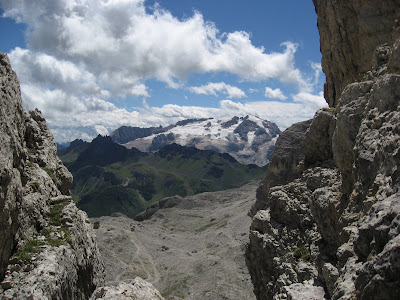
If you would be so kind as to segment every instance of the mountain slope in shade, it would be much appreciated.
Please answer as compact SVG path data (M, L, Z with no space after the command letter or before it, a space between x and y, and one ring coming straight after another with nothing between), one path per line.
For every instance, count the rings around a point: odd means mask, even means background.
M212 150L221 153L228 153L238 161L244 164L255 164L259 166L265 166L269 161L270 155L274 148L275 142L280 132L276 124L253 116L247 116L245 117L234 117L230 120L204 119L188 119L166 127L139 128L135 127L122 127L113 132L111 136L114 141L122 144L129 149L134 148L144 152L153 152L158 150L167 145L174 143L184 146L188 146L195 147L202 150Z
M99 136L90 143L75 141L67 148L58 153L75 178L72 188L72 194L79 208L87 212L90 217L96 217L110 215L116 212L122 212L130 217L134 216L156 201L166 197L178 195L183 197L204 192L224 190L241 186L253 180L261 179L264 175L265 168L254 165L242 165L227 153L222 154L209 150L202 150L192 147L187 147L176 144L167 145L155 153L144 153L134 148L130 149L113 142L111 138Z

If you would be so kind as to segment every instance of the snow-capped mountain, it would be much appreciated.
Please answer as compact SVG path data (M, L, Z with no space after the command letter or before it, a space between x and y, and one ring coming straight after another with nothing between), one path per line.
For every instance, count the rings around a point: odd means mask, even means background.
M168 144L175 143L185 146L193 146L202 150L213 150L217 152L230 154L240 162L244 164L255 164L259 166L265 166L269 161L269 157L274 147L275 143L280 131L276 124L253 116L248 116L244 117L234 117L228 120L206 119L192 119L181 121L175 124L167 127L140 128L134 127L122 127L113 132L111 136L115 142L121 143L128 148L136 148L145 152L153 152L158 150Z

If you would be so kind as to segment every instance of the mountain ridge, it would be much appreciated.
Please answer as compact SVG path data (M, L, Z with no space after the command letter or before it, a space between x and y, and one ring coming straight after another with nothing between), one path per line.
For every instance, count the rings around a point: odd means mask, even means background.
M104 215L110 215L115 212L123 212L131 218L153 203L163 198L178 195L182 197L200 193L238 187L252 180L261 179L266 169L253 165L243 165L238 162L229 154L183 146L174 143L166 146L154 153L144 153L134 148L130 149L114 142L109 136L103 137L99 135L90 143L75 140L69 147L59 151L59 155L74 176L75 180L72 186L72 195L78 206L88 213L90 217L98 217Z
M277 136L281 133L276 124L253 116L247 116L245 117L234 117L230 119L223 120L219 120L212 118L182 120L165 128L161 127L141 128L135 127L130 128L125 126L114 131L111 135L112 139L130 149L136 148L144 152L154 152L169 144L175 143L185 146L192 146L202 150L212 150L221 153L227 153L243 164L255 164L259 166L264 166L268 164Z

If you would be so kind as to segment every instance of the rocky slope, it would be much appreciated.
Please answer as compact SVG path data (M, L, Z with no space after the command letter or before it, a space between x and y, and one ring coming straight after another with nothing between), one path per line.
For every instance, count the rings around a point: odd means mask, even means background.
M0 194L1 216L0 215L1 287L0 295L2 299L73 299L87 299L96 287L104 282L104 269L89 220L85 214L77 209L69 195L69 189L72 183L72 176L56 156L56 145L41 113L37 110L27 113L22 110L18 78L12 70L7 55L0 54L0 72L1 100L0 111L1 129L0 148L1 154L0 181L1 185Z
M251 220L247 213L250 207L255 201L255 191L258 185L258 181L239 188L225 191L201 194L184 198L174 197L163 199L158 207L147 210L146 220L138 222L121 215L91 219L95 226L100 250L106 264L106 284L115 284L132 280L138 275L152 283L166 299L211 300L215 299L248 300L255 299L249 274L246 268L243 254L248 237L247 233Z
M128 148L136 148L144 152L154 152L169 144L175 143L185 146L195 147L202 150L212 150L221 153L227 153L243 164L255 164L259 166L265 166L269 161L277 136L281 133L276 124L253 116L247 116L245 117L234 117L230 120L204 119L194 119L184 120L164 128L160 127L154 128L121 127L111 134L113 140L124 145Z
M130 299L162 299L158 292L149 284L138 278L132 282L121 287L113 288L108 287L100 288L104 281L104 264L97 246L92 226L86 214L78 209L73 202L69 193L72 182L72 176L57 156L55 142L40 111L36 110L28 113L22 109L19 82L11 67L8 56L0 53L0 214L0 299L30 299L34 300L57 299L88 299L97 288L91 299L123 299L127 292Z
M247 263L258 299L396 299L400 293L400 194L399 186L400 146L400 89L399 60L400 30L398 21L400 1L358 1L314 0L318 17L324 70L327 75L325 95L331 108L317 112L308 129L302 125L304 134L298 134L297 141L284 138L291 132L283 132L276 145L276 150L287 154L274 156L267 176L257 192L257 202L251 211L254 215L250 231L250 243L246 252ZM298 147L298 139L302 140L302 148Z

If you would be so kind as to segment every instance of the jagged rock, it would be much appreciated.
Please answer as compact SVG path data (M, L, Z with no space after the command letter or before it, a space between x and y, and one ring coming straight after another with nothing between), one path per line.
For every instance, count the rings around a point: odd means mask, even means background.
M160 134L153 138L151 145L148 150L151 151L156 151L167 145L172 142L173 142L175 138L173 133L171 131L170 133L166 135L164 134Z
M318 111L313 119L310 127L306 134L305 141L303 144L304 158L305 167L315 164L319 162L323 162L333 158L332 145L332 138L336 125L336 118L334 110L323 110Z
M325 97L328 103L332 107L336 107L340 96L346 86L351 83L365 80L366 75L373 67L374 61L372 55L377 47L386 43L392 47L395 38L394 34L398 34L398 31L393 31L395 20L399 18L398 8L400 4L398 0L370 1L349 0L349 1L332 0L328 1L322 0L313 0L318 17L318 27L320 35L322 58L322 67L325 74L326 74ZM392 69L396 70L395 64L398 64L398 45L392 49L394 55L391 61Z
M247 263L258 299L303 299L307 290L307 298L354 299L396 299L400 292L400 267L399 263L400 243L400 211L399 207L400 185L400 75L397 75L399 34L398 22L393 21L400 5L400 1L323 1L315 0L321 38L321 48L323 56L323 67L327 77L325 96L331 108L317 112L297 152L303 155L293 164L278 164L266 178L257 195L257 203L263 204L253 207L255 215L250 230L250 242L246 253ZM283 131L275 146L280 151L280 139L286 135ZM300 268L299 260L306 262L307 268ZM295 177L287 180L279 180L287 175ZM319 287L326 291L325 295L319 294ZM288 155L292 152L292 148L288 147Z
M1 207L0 220L0 256L1 260L0 273L1 286L0 299L87 299L98 285L102 284L104 277L104 266L94 239L95 235L86 214L78 210L69 195L69 189L72 183L72 176L60 161L56 154L56 145L41 113L37 110L27 113L23 111L18 80L10 65L7 55L0 54L0 137L0 203Z
M147 282L140 277L136 277L132 282L128 283L122 282L118 284L118 286L107 287L103 287L97 288L90 299L91 300L103 299L108 300L146 300L160 300L164 299L161 295L153 286L153 285Z
M302 147L303 140L306 132L311 123L311 120L307 120L293 125L284 131L279 137L275 145L274 151L271 157L271 161L268 166L268 170L265 178L257 191L257 200L249 214L254 215L257 211L266 207L266 201L270 186L271 187L277 185L284 184L299 177L302 168L299 164L304 158L304 153Z
M250 230L250 243L246 253L248 266L253 282L256 296L260 299L271 299L278 294L286 294L286 288L294 284L299 285L308 285L308 280L315 280L315 285L323 290L323 286L318 277L318 268L313 262L317 260L320 253L318 248L321 240L321 234L309 205L310 201L318 201L322 198L330 202L334 195L339 196L340 185L338 184L340 176L335 169L317 167L304 171L302 177L284 185L270 188L267 200L267 210L259 210L254 217ZM328 211L323 215L324 218L329 212ZM329 234L335 234L330 230ZM330 221L322 219L328 223Z

